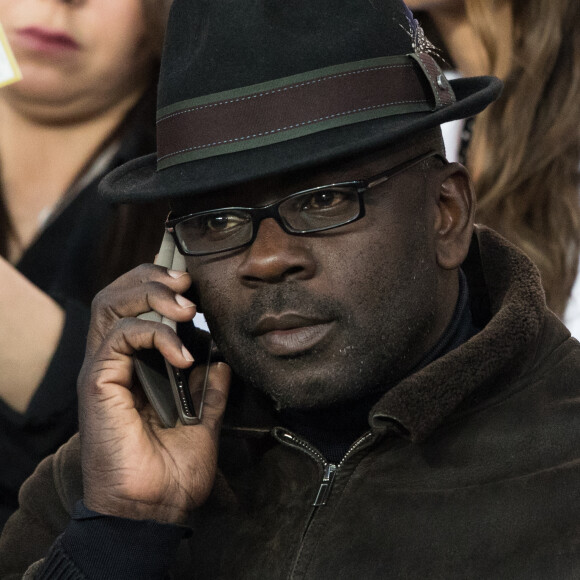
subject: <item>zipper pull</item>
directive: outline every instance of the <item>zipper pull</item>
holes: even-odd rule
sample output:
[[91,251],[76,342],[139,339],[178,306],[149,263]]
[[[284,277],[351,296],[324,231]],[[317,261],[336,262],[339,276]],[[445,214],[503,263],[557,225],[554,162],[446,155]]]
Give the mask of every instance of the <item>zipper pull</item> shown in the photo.
[[335,475],[336,469],[336,465],[332,464],[326,464],[324,470],[323,478],[315,500],[312,506],[321,506],[325,505],[328,498]]

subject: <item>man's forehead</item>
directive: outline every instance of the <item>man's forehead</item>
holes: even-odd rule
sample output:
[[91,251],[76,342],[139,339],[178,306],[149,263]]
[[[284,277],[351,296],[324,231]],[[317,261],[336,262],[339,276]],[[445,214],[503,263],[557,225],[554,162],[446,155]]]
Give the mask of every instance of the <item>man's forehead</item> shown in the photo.
[[282,197],[301,190],[328,184],[364,179],[395,166],[409,159],[430,151],[444,152],[440,129],[438,128],[413,137],[386,148],[352,156],[327,164],[308,168],[288,174],[274,175],[226,189],[190,196],[171,199],[171,207],[175,215],[183,215],[215,208],[239,206],[246,207],[257,207],[271,203]]

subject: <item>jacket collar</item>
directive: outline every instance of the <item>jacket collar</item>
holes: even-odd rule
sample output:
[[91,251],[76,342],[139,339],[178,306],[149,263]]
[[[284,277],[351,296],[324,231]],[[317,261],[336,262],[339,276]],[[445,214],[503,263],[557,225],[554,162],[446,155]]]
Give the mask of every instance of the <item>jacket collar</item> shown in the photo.
[[[539,272],[526,256],[492,230],[477,226],[468,256],[463,266],[468,280],[475,323],[485,328],[463,344],[402,381],[384,395],[371,411],[370,418],[371,428],[384,429],[393,422],[413,441],[423,441],[455,410],[508,387],[518,375],[534,364],[547,312]],[[558,340],[565,340],[567,333],[562,326]]]

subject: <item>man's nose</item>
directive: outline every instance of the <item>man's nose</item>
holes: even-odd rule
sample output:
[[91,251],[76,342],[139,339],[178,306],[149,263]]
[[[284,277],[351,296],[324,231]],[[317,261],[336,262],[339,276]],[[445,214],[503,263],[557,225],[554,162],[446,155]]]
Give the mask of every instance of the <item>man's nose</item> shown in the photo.
[[251,246],[246,250],[244,258],[238,269],[238,274],[243,281],[248,284],[264,283],[274,283],[292,279],[301,280],[313,277],[318,267],[310,249],[311,239],[286,233],[273,218],[266,218],[260,223],[257,235]]

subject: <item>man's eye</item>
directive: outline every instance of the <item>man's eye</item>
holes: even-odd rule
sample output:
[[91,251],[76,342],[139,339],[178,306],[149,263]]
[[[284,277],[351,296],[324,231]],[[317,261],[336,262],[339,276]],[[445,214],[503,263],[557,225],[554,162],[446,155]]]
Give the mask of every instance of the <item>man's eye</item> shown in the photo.
[[312,193],[308,198],[304,200],[301,206],[301,211],[315,211],[335,208],[342,204],[348,197],[345,193],[337,190],[326,190],[318,192]]
[[233,214],[225,214],[217,214],[206,217],[204,226],[206,231],[209,233],[226,233],[246,222],[241,217]]

